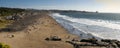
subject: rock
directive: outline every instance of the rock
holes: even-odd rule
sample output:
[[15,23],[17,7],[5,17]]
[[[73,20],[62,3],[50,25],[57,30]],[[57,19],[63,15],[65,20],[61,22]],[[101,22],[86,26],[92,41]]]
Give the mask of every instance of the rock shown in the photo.
[[44,40],[48,40],[47,41],[51,39],[47,38]]
[[13,20],[14,19],[13,16],[5,16],[7,17],[5,19],[9,20]]
[[53,36],[49,38],[44,39],[48,41],[50,40],[51,41],[61,41],[61,37],[60,39],[58,36]]
[[112,44],[111,42],[111,46],[115,48],[118,48],[117,44],[113,42]]
[[9,38],[13,38],[15,36],[13,35],[8,35]]
[[87,42],[91,43],[96,44],[97,40],[98,39],[92,39],[94,38],[90,39],[83,39],[79,42]]
[[96,42],[97,46],[108,46],[109,44],[109,43],[98,41]]
[[115,42],[119,47],[120,45],[120,41],[116,42]]
[[100,40],[103,42],[104,42],[111,44],[107,47],[112,48],[120,48],[120,42],[117,40],[105,39]]
[[17,20],[22,19],[22,17],[17,15],[13,16],[6,16],[5,19],[10,20]]
[[81,42],[71,41],[65,41],[68,43],[72,44],[74,48],[80,48],[84,47],[84,48],[88,47],[92,48],[93,47],[100,47],[100,48],[105,46],[98,46],[95,44],[85,42]]
[[120,48],[120,42],[115,43],[117,44],[119,48]]
[[113,42],[117,42],[117,40],[105,39],[100,40],[103,42],[109,42],[107,43]]
[[81,40],[76,39],[72,39],[72,41],[80,42],[79,41]]
[[120,48],[120,41],[116,40],[104,39],[100,40],[102,41],[97,41],[97,39],[94,38],[90,39],[81,39],[80,43],[79,41],[65,41],[73,45],[74,47],[75,48],[88,47],[86,46],[92,47],[102,48],[100,47],[108,48]]
[[79,46],[97,46],[95,44],[87,43],[85,44],[79,44]]
[[80,48],[79,44],[80,46],[80,44],[75,43],[77,42],[71,41],[66,41],[66,42],[71,44],[75,47],[73,48]]

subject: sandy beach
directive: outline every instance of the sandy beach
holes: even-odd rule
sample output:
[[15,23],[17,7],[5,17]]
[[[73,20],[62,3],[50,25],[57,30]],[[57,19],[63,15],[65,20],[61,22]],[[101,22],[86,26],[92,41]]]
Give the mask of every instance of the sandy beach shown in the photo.
[[[24,27],[20,30],[9,32],[0,32],[0,42],[7,44],[11,46],[11,48],[72,48],[74,47],[70,44],[65,42],[66,40],[70,40],[74,38],[79,38],[79,37],[72,34],[69,34],[68,31],[61,26],[51,17],[47,14],[45,13],[37,13],[39,14],[31,15],[30,18],[26,18],[22,20],[20,21],[22,22],[17,22],[13,24],[15,25],[11,25],[15,27],[12,28],[14,28],[18,27],[18,26],[16,26],[19,25],[19,26],[20,27]],[[44,39],[51,36],[57,36],[61,38],[63,40],[61,41],[47,41]],[[25,25],[24,26],[19,24],[21,24],[21,23]],[[67,39],[69,35],[69,37],[71,38]],[[16,23],[17,25],[16,24],[15,26]]]
[[[57,22],[54,18],[53,19],[51,15],[50,17],[51,12],[47,11],[28,11],[23,13],[25,14],[21,16],[22,18],[18,20],[14,20],[14,22],[13,23],[8,25],[8,26],[5,27],[7,28],[0,29],[0,43],[3,43],[8,45],[12,48],[119,48],[120,46],[120,41],[112,39],[101,39],[99,42],[98,39],[94,38],[94,37],[92,38],[82,39],[81,36],[78,36],[74,34],[72,34],[67,30],[68,29],[63,27],[65,26],[63,26]],[[57,38],[57,42],[56,40]]]

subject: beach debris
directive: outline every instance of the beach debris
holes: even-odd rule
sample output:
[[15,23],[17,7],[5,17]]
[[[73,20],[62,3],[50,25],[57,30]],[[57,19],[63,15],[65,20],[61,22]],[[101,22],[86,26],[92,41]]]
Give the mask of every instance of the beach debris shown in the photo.
[[7,35],[7,37],[12,38],[14,37],[13,33],[12,35]]
[[52,36],[50,37],[45,39],[45,40],[50,41],[62,41],[60,40],[62,39],[57,36]]

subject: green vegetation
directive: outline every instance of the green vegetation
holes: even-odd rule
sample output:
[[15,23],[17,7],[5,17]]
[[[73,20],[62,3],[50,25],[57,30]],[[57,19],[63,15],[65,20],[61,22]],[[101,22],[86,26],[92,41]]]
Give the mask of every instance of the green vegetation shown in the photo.
[[10,48],[10,46],[2,43],[0,43],[0,48]]
[[1,20],[0,21],[0,28],[5,28],[7,25],[12,23],[14,21],[10,20],[7,20],[3,19]]
[[12,8],[0,7],[0,16],[5,16],[12,15],[16,13],[19,13],[26,10],[23,9],[15,8]]
[[7,25],[12,23],[14,21],[12,20],[6,20],[5,17],[16,14],[16,13],[20,13],[26,10],[22,9],[16,8],[12,8],[0,7],[0,28],[5,28]]

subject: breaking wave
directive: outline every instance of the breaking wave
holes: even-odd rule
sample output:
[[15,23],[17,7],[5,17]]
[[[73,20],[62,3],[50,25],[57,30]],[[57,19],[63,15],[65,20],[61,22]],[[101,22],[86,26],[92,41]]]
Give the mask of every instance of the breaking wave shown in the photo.
[[52,16],[52,17],[65,28],[71,33],[74,34],[78,35],[83,38],[89,38],[93,37],[93,36],[97,38],[112,39],[116,39],[120,40],[120,23],[119,25],[120,22],[118,21],[119,22],[113,21],[104,20],[100,19],[102,20],[98,19],[94,19],[82,18],[76,18],[65,15],[62,15],[58,13],[54,13],[50,15]]

